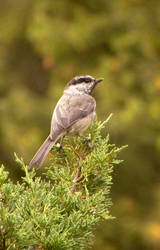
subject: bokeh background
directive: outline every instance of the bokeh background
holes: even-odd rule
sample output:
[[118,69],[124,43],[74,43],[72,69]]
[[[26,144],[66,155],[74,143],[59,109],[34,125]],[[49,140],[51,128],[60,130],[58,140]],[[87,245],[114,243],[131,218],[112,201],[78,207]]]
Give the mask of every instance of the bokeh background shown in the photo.
[[112,214],[117,219],[100,224],[95,231],[96,238],[93,250],[141,250],[160,249],[160,0],[89,0],[85,1],[79,0],[34,0],[0,0],[0,162],[4,164],[10,173],[10,178],[17,180],[22,174],[14,162],[13,151],[24,158],[25,162],[29,162],[36,150],[48,134],[49,130],[52,111],[63,90],[66,83],[74,76],[88,74],[98,77],[104,77],[105,81],[99,85],[94,93],[97,101],[97,109],[98,119],[105,120],[110,113],[114,114],[105,132],[110,133],[110,140],[118,146],[127,144],[130,146],[120,155],[124,162],[120,167],[115,168],[113,179],[112,197],[113,201]]

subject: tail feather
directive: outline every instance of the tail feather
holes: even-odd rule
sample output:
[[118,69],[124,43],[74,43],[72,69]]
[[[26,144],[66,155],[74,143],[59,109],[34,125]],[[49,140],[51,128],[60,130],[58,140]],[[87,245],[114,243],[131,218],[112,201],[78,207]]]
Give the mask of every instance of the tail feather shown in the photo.
[[33,168],[33,167],[37,168],[41,167],[41,166],[43,163],[46,157],[51,149],[55,143],[56,140],[52,140],[49,136],[47,138],[37,152],[34,156],[30,163],[29,164],[29,169]]

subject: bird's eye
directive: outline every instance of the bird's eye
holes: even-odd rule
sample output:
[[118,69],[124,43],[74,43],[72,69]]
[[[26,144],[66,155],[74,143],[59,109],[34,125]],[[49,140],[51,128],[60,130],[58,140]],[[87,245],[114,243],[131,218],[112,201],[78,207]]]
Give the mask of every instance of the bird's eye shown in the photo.
[[85,79],[86,84],[87,83],[91,82],[90,81],[89,77],[88,79]]

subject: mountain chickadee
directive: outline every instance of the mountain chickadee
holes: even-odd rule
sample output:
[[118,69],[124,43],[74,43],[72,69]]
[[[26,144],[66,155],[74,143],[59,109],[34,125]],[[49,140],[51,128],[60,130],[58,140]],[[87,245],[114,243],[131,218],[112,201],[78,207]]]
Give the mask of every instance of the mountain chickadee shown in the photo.
[[95,117],[96,113],[95,114],[96,103],[95,99],[90,95],[96,84],[102,81],[102,78],[96,79],[88,75],[86,76],[77,76],[72,79],[65,87],[64,92],[62,96],[58,102],[54,110],[51,122],[51,127],[49,136],[47,138],[41,146],[29,164],[29,170],[33,167],[38,168],[42,165],[46,157],[53,146],[59,138],[63,138],[67,133],[77,134],[83,137],[82,133],[90,126],[93,121]]

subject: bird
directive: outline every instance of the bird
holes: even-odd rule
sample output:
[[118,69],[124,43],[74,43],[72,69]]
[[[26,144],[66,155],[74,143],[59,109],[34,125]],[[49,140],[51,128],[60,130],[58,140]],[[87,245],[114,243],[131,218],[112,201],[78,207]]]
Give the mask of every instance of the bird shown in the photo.
[[65,135],[69,134],[73,134],[81,136],[83,138],[89,140],[85,136],[84,138],[83,133],[93,122],[96,115],[95,109],[96,107],[96,100],[91,94],[96,85],[104,79],[102,78],[95,79],[95,78],[89,75],[83,76],[77,76],[68,82],[65,88],[62,96],[57,103],[52,115],[50,131],[49,135],[34,156],[30,162],[28,166],[29,169],[35,168],[39,168],[42,166],[45,159],[55,143],[60,139],[62,139]]

